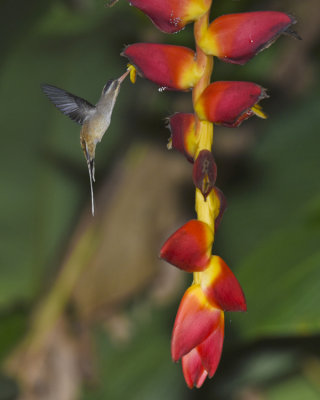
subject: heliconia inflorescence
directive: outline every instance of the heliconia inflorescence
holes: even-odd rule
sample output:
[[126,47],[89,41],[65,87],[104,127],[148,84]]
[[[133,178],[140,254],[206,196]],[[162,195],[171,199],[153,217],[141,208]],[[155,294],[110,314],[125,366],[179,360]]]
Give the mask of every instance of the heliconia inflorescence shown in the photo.
[[186,223],[168,238],[160,252],[160,257],[180,269],[193,273],[193,282],[182,298],[173,328],[171,352],[174,361],[182,360],[183,373],[188,386],[200,388],[207,376],[211,378],[216,372],[222,352],[224,333],[224,311],[246,311],[246,301],[242,290],[232,271],[220,257],[212,254],[214,237],[226,207],[226,201],[222,191],[215,186],[217,167],[212,153],[213,125],[218,124],[230,127],[236,127],[253,115],[266,119],[259,102],[268,96],[265,89],[256,83],[233,81],[217,81],[210,84],[214,56],[228,63],[244,64],[275,41],[282,33],[297,36],[290,28],[297,21],[291,16],[282,12],[266,11],[224,15],[209,23],[209,18],[212,0],[130,0],[131,4],[145,13],[160,30],[167,33],[176,33],[193,21],[196,51],[181,46],[147,43],[138,43],[127,46],[121,54],[128,58],[131,80],[135,80],[136,73],[159,85],[162,89],[186,91],[192,90],[194,113],[176,113],[168,118],[167,123],[171,133],[168,146],[181,152],[193,166],[193,180],[195,187],[195,210],[198,218]]

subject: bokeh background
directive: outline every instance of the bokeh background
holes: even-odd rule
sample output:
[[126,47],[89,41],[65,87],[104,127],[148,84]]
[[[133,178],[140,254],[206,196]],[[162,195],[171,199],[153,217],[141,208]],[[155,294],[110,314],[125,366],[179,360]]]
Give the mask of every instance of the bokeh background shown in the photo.
[[47,400],[148,400],[210,399],[223,400],[315,400],[320,398],[320,132],[320,1],[314,0],[214,1],[212,18],[224,13],[273,9],[292,13],[299,21],[295,27],[304,40],[282,37],[270,48],[242,67],[215,62],[214,76],[216,80],[251,80],[269,89],[270,98],[264,101],[263,107],[270,117],[266,121],[251,119],[235,130],[216,127],[214,151],[218,166],[218,185],[227,197],[228,207],[216,238],[214,252],[224,258],[236,274],[246,294],[248,310],[245,314],[227,313],[226,336],[221,364],[214,378],[198,390],[188,391],[179,366],[170,360],[170,337],[176,311],[185,288],[190,284],[191,276],[161,262],[157,256],[162,243],[181,224],[194,216],[194,190],[191,178],[191,166],[181,155],[165,149],[169,134],[164,119],[175,111],[191,111],[191,97],[189,93],[161,92],[151,83],[140,78],[134,86],[127,80],[123,85],[108,133],[98,147],[95,188],[97,215],[91,218],[89,183],[86,164],[79,145],[79,127],[58,112],[41,92],[40,84],[44,82],[56,85],[95,103],[106,80],[119,77],[126,69],[126,60],[119,56],[125,44],[146,41],[194,46],[191,25],[179,34],[170,36],[160,33],[145,16],[123,0],[110,9],[103,0],[2,0],[0,4],[1,57],[0,61],[1,181],[0,351],[0,399]]

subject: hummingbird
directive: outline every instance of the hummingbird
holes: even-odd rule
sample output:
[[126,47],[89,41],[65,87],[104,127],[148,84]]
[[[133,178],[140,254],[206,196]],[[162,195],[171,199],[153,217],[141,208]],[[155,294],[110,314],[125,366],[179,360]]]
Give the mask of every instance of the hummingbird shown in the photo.
[[121,84],[130,71],[128,69],[120,78],[108,81],[105,85],[102,90],[101,96],[95,106],[84,99],[52,85],[46,84],[41,85],[42,90],[45,94],[60,111],[74,121],[82,125],[80,133],[80,144],[87,162],[89,174],[91,195],[92,215],[94,215],[94,205],[93,182],[95,182],[95,152],[97,144],[101,141],[110,124],[112,112],[120,89]]

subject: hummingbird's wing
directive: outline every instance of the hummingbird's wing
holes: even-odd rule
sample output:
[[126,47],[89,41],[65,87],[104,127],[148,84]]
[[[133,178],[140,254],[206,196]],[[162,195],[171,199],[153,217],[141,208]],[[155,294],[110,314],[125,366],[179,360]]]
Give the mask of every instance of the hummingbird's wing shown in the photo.
[[42,84],[41,87],[43,91],[47,96],[60,111],[66,115],[71,119],[76,122],[82,125],[87,117],[89,117],[95,110],[95,106],[94,106],[84,99],[74,95],[64,90],[51,85],[46,84]]

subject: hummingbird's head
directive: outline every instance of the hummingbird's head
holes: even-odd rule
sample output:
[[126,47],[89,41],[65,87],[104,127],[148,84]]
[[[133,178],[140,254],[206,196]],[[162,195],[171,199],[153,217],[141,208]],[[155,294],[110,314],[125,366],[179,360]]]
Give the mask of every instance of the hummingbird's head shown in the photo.
[[103,88],[102,93],[104,95],[108,95],[110,94],[117,95],[120,89],[121,84],[126,77],[129,73],[131,71],[127,70],[124,74],[117,79],[111,80],[108,81]]
[[102,93],[104,95],[112,93],[117,93],[120,87],[121,81],[120,83],[118,79],[114,79],[116,80],[109,80],[105,85],[103,88]]

